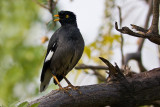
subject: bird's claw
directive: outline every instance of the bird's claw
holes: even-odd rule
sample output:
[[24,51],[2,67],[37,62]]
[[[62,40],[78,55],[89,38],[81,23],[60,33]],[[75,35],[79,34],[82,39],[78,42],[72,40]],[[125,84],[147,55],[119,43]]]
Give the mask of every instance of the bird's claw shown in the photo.
[[60,87],[60,88],[56,90],[60,91],[64,91],[62,92],[69,94],[67,95],[72,96],[69,92],[68,90],[70,90],[65,88]]
[[76,91],[78,91],[79,94],[82,94],[80,90],[79,92],[79,87],[78,86],[74,86],[71,84],[70,84],[66,87],[65,87],[68,91],[70,88]]

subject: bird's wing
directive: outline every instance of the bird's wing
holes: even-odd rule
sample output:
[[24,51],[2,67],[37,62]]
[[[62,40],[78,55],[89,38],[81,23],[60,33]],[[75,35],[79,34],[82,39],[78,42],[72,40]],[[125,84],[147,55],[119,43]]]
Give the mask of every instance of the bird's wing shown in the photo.
[[45,77],[45,73],[47,73],[47,71],[49,68],[51,62],[52,56],[53,56],[55,51],[56,51],[57,47],[57,43],[58,39],[57,40],[58,36],[59,35],[57,35],[59,31],[59,28],[52,36],[50,39],[48,46],[47,51],[43,65],[42,71],[41,74],[41,80],[40,78],[41,82],[43,82]]
[[57,42],[55,41],[52,46],[49,46],[47,52],[44,62],[42,70],[41,79],[41,83],[44,79],[45,73],[49,67],[49,66],[51,62],[52,56],[53,56],[55,51],[56,51],[57,46]]
[[52,78],[52,75],[49,67],[51,62],[51,60],[57,48],[57,42],[53,39],[52,39],[48,46],[47,52],[44,62],[41,75],[41,79],[40,92],[44,91],[48,86],[49,83],[51,78]]

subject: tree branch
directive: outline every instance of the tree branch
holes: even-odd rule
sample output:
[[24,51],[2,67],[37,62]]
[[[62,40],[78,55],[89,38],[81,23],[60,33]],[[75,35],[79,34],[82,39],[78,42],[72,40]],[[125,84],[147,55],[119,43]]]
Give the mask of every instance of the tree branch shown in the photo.
[[[149,31],[147,28],[148,26],[149,19],[152,13],[152,10],[153,10],[153,16],[154,18],[152,20],[152,24],[151,26],[153,26],[153,23],[159,24],[158,23],[159,14],[158,10],[159,8],[157,4],[158,1],[154,1],[154,7],[152,1],[154,0],[148,0],[149,8],[146,19],[144,28],[140,27],[136,25],[131,24],[132,28],[138,31],[139,32],[134,32],[127,27],[122,27],[122,29],[118,29],[118,27],[117,23],[115,23],[115,27],[119,32],[123,32],[123,33],[131,35],[131,36],[140,37],[140,41],[137,51],[138,52],[132,53],[130,53],[125,56],[126,60],[125,58],[124,63],[125,61],[124,65],[127,65],[130,60],[133,59],[137,61],[139,68],[141,72],[146,71],[146,68],[143,66],[141,57],[141,53],[144,42],[145,39],[141,39],[142,38],[146,38],[150,40],[150,41],[155,43],[159,45],[160,43],[160,35],[156,34],[155,32],[151,32],[151,28],[153,28],[153,27],[150,27]],[[156,28],[158,28],[156,24],[154,27],[154,28],[158,29]],[[155,9],[151,9],[153,8]]]
[[101,65],[97,66],[90,65],[81,64],[77,66],[74,68],[78,70],[81,69],[86,69],[99,70],[108,70],[108,67],[104,66],[99,66]]
[[143,28],[133,24],[131,24],[132,28],[133,29],[134,29],[141,32],[142,33],[147,33],[148,31],[148,29]]
[[36,0],[32,0],[35,2],[40,6],[48,10],[49,10],[49,8],[42,4],[38,1]]
[[[154,0],[154,4],[152,5],[154,5],[153,10],[153,17],[151,27],[149,28],[149,32],[148,33],[152,33],[158,35],[158,30],[159,16],[159,0]],[[150,31],[151,31],[152,32],[150,32]]]
[[[150,16],[152,15],[153,5],[153,0],[148,0],[149,8],[146,18],[144,28],[147,29],[148,28]],[[138,47],[138,50],[136,51],[141,52],[142,50],[145,39],[139,38],[140,43]]]
[[[141,72],[147,71],[145,67],[143,66],[142,61],[141,54],[143,46],[145,39],[139,38],[138,42],[139,40],[139,45],[137,51],[138,52],[130,53],[126,54],[125,59],[125,63],[123,64],[127,65],[130,60],[133,59],[137,61],[140,71]],[[148,29],[147,30],[148,26],[150,17],[152,13],[153,3],[152,4],[153,0],[149,0],[148,2],[149,6],[149,8],[146,18],[144,28],[131,24],[132,28],[138,30],[136,31],[140,31],[142,34],[142,32],[147,33]]]
[[[99,81],[104,82],[106,81],[106,76],[101,74],[102,73],[98,73],[100,72],[96,70],[93,70],[94,74],[92,75],[96,75],[96,76]],[[107,71],[106,73],[108,73]]]
[[61,106],[70,107],[70,106],[75,107],[97,107],[106,106],[108,105],[114,107],[120,107],[118,106],[125,107],[134,107],[142,105],[152,104],[154,100],[155,101],[160,99],[160,92],[159,94],[160,88],[160,68],[158,68],[151,70],[150,71],[132,75],[132,77],[125,77],[117,65],[113,66],[110,62],[103,58],[99,58],[109,67],[110,74],[109,74],[112,79],[106,83],[104,84],[98,84],[86,86],[83,86],[79,87],[79,91],[83,92],[80,94],[76,91],[71,89],[67,91],[73,96],[70,96],[62,91],[60,91],[54,90],[47,95],[40,98],[34,101],[30,102],[28,106],[30,106],[36,103],[40,103],[38,107],[57,107]]
[[[153,34],[153,32],[149,30],[148,31],[146,34],[145,32],[141,33],[133,32],[132,30],[127,27],[122,27],[122,29],[119,29],[116,21],[115,26],[116,30],[122,33],[130,35],[135,37],[146,38],[150,40],[152,42],[158,45],[160,45],[160,35],[156,34]],[[135,27],[139,27],[139,28],[141,27],[137,26]]]
[[141,52],[139,50],[138,52],[132,53],[130,53],[126,54],[124,62],[125,64],[129,64],[127,63],[131,60],[136,60],[138,63],[139,68],[141,72],[143,72],[147,71],[145,67],[143,66],[141,58]]
[[[123,51],[124,39],[122,33],[120,34],[121,38],[121,44],[120,48],[121,52],[121,56],[122,60],[121,61],[123,67],[124,65],[124,55]],[[118,7],[119,13],[119,17],[120,27],[122,27],[122,20],[121,9],[119,5]]]
[[[160,45],[160,35],[158,33],[158,29],[159,13],[159,0],[154,0],[153,13],[152,25],[151,26],[147,32],[146,29],[144,29],[138,26],[134,25],[131,26],[134,28],[135,30],[135,28],[139,30],[137,31],[141,30],[142,33],[140,33],[134,32],[127,27],[122,27],[122,29],[118,29],[117,21],[115,24],[115,27],[117,31],[122,32],[120,33],[128,34],[135,37],[146,38],[150,40],[150,41],[159,45]],[[143,31],[145,32],[142,32]]]
[[[106,77],[100,73],[98,73],[100,72],[96,70],[107,70],[108,70],[108,67],[104,66],[97,66],[89,65],[81,64],[77,66],[74,68],[78,70],[83,69],[91,69],[93,71],[93,75],[96,75],[98,80],[102,81],[103,83],[106,79]],[[109,73],[106,71],[107,75]]]
[[52,1],[54,0],[49,0],[49,8],[50,6],[49,10],[52,15],[53,15],[53,11],[55,8],[58,1],[59,0]]

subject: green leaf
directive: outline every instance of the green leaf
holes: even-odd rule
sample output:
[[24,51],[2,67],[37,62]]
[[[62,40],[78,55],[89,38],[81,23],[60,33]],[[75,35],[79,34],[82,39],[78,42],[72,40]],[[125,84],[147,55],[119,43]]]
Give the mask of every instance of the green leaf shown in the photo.
[[39,107],[37,106],[41,103],[39,102],[37,103],[36,103],[30,106],[33,107]]
[[20,107],[27,107],[28,104],[30,104],[26,101],[17,106]]

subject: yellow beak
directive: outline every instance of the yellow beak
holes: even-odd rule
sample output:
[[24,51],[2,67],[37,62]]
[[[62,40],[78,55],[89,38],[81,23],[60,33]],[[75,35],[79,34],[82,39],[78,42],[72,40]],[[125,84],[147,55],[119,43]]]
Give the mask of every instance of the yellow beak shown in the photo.
[[[56,19],[53,21],[59,21],[61,19]],[[54,15],[54,17],[59,17],[59,15]]]

